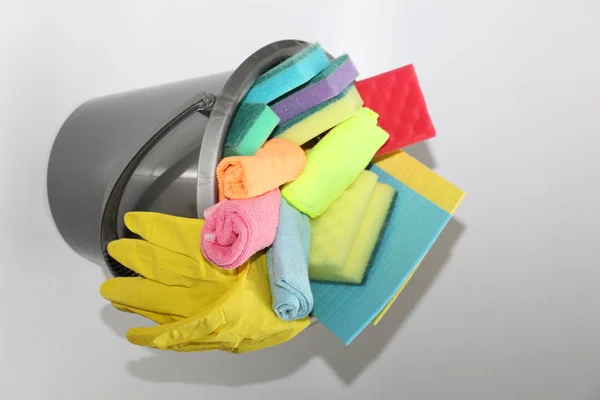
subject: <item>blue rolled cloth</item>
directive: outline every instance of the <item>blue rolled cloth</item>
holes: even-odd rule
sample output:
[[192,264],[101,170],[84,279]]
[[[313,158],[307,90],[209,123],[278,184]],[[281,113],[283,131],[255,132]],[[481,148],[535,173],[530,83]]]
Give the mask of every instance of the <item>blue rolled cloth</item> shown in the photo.
[[286,321],[296,320],[306,317],[312,310],[314,302],[308,275],[308,267],[311,233],[309,217],[288,204],[286,200],[282,198],[279,213],[279,223],[274,241],[267,253],[268,270],[272,299],[272,308],[279,318]]

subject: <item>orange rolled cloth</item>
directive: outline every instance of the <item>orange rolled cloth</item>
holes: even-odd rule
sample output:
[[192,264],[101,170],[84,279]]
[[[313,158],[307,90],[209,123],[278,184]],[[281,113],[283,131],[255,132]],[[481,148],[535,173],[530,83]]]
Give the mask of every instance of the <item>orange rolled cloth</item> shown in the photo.
[[265,143],[254,156],[237,156],[227,157],[221,160],[217,167],[217,176],[219,195],[219,201],[226,199],[245,199],[261,195],[297,178],[304,169],[306,162],[306,155],[303,149],[293,142],[285,139],[273,138]]

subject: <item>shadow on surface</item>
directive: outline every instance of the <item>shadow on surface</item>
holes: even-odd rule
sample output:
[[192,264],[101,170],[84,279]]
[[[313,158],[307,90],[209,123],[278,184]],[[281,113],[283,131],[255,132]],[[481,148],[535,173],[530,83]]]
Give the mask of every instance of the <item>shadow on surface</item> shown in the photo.
[[[184,353],[150,350],[151,356],[128,363],[127,368],[131,374],[141,379],[156,382],[178,382],[194,384],[217,385],[237,387],[251,384],[278,380],[289,376],[314,357],[320,357],[331,367],[346,385],[350,385],[387,347],[392,339],[399,331],[407,318],[426,293],[451,255],[451,250],[467,227],[455,219],[451,219],[411,280],[383,320],[375,327],[370,325],[348,348],[322,325],[312,326],[288,343],[256,352],[237,355],[222,352]],[[117,335],[124,337],[126,330],[135,326],[136,322],[131,315],[117,311],[108,306],[102,310],[101,317]]]
[[423,164],[431,169],[435,169],[437,166],[435,159],[426,141],[424,142],[420,142],[416,144],[407,147],[402,149],[411,156],[419,161]]

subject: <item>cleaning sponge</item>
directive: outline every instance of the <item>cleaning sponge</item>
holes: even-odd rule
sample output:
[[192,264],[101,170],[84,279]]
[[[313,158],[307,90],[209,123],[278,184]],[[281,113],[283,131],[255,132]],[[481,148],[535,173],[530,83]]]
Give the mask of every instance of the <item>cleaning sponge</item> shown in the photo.
[[320,134],[330,129],[354,115],[362,106],[363,102],[355,87],[352,84],[338,95],[327,101],[318,105],[303,113],[298,115],[275,129],[273,136],[290,140],[299,145],[306,143]]
[[362,282],[371,257],[386,221],[394,196],[396,192],[391,186],[378,182],[373,192],[363,219],[356,235],[356,237],[345,264],[342,269],[335,277],[335,281],[359,284]]
[[353,246],[358,231],[365,214],[378,179],[375,173],[368,171],[363,171],[341,196],[318,218],[311,220],[311,247],[309,261],[309,276],[311,280],[336,280],[335,276],[340,273],[346,262]]
[[329,65],[306,84],[275,103],[271,107],[280,119],[280,124],[284,124],[289,120],[298,115],[336,96],[351,84],[355,80],[358,75],[358,71],[347,54],[345,54],[332,61]]
[[417,78],[413,65],[409,65],[393,70],[356,82],[356,86],[363,99],[365,107],[369,107],[379,114],[379,125],[390,134],[390,138],[378,152],[376,156],[380,156],[435,136],[436,132],[427,109],[426,103]]
[[315,43],[310,45],[294,55],[285,60],[259,77],[245,97],[244,102],[251,103],[263,103],[267,104],[280,97],[292,90],[306,83],[321,71],[326,68],[329,63],[329,59],[319,44]]
[[279,121],[277,116],[266,104],[248,103],[242,103],[235,115],[228,133],[224,147],[224,157],[237,156],[250,156],[255,154],[266,141]]

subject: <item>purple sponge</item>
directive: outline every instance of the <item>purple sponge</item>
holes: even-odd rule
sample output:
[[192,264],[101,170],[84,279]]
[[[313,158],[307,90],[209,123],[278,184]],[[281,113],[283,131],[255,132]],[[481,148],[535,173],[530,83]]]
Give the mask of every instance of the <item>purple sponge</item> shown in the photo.
[[271,108],[280,119],[279,126],[298,115],[338,95],[354,81],[358,77],[358,72],[348,55],[344,54],[330,62],[328,66],[306,84],[272,105]]

